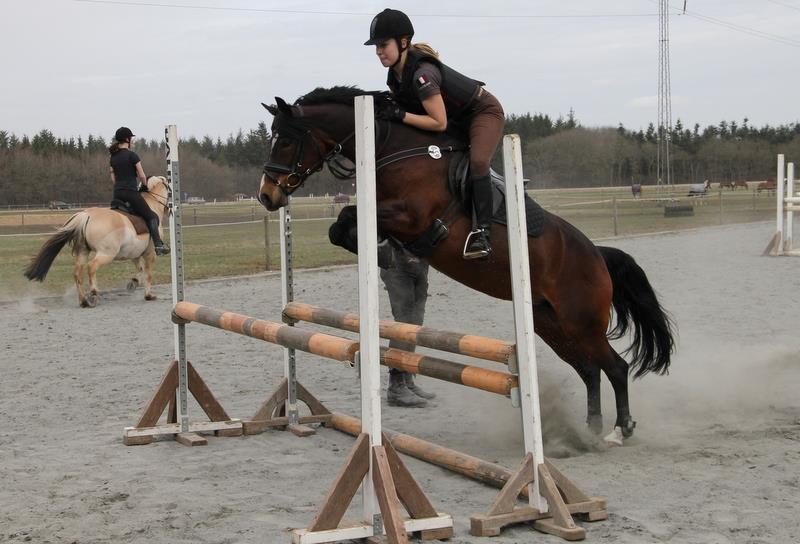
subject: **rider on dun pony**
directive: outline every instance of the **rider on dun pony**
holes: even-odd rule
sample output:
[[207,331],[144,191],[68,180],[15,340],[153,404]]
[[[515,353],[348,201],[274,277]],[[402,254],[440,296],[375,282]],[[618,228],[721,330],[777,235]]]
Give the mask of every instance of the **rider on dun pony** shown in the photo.
[[[30,280],[43,281],[60,250],[68,243],[72,245],[75,261],[73,274],[81,307],[95,307],[99,295],[96,278],[97,268],[116,260],[133,260],[138,272],[143,274],[145,286],[145,300],[152,300],[156,298],[151,292],[152,270],[156,255],[169,253],[169,249],[160,238],[160,221],[166,214],[170,189],[164,176],[153,176],[146,180],[139,156],[130,149],[130,141],[133,135],[129,128],[122,127],[115,133],[115,140],[109,149],[111,153],[111,178],[114,183],[114,205],[119,209],[99,208],[89,208],[73,215],[42,247],[23,273]],[[83,286],[83,267],[87,265],[90,292],[87,298]],[[128,284],[128,289],[133,290],[140,283],[136,275]],[[142,183],[141,193],[137,188],[137,177]]]
[[444,132],[450,125],[470,138],[470,172],[468,185],[474,209],[473,228],[465,245],[463,255],[465,259],[487,258],[491,251],[489,235],[492,216],[492,192],[490,172],[490,162],[502,137],[505,118],[503,110],[497,99],[483,88],[483,83],[465,76],[442,63],[437,53],[425,43],[411,44],[415,29],[407,15],[398,10],[386,9],[374,17],[370,27],[370,36],[364,45],[376,45],[376,53],[383,66],[389,68],[387,82],[397,104],[390,104],[376,113],[379,118],[400,122],[427,131]]

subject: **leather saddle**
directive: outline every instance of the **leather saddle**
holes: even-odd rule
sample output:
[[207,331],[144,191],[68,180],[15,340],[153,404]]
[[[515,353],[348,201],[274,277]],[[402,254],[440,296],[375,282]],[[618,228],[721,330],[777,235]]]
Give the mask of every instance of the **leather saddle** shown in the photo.
[[[468,189],[467,184],[469,173],[469,152],[455,152],[449,164],[448,179],[448,187],[451,193],[460,203],[463,211],[468,217],[472,217],[471,195]],[[491,173],[493,193],[493,207],[492,222],[507,225],[505,198],[506,193],[504,177],[492,169]],[[526,194],[525,199],[527,226],[527,232],[530,237],[539,237],[543,230],[545,210]]]
[[137,235],[145,234],[149,234],[149,231],[145,222],[141,216],[135,214],[127,201],[113,198],[110,204],[110,209],[116,211],[129,219],[133,225]]

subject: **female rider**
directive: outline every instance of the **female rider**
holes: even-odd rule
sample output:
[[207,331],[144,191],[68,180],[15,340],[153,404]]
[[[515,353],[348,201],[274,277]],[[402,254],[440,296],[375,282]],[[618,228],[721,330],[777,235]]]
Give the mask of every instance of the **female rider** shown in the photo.
[[434,50],[424,43],[412,44],[413,26],[407,15],[398,10],[386,9],[374,17],[370,29],[370,38],[364,45],[375,45],[377,54],[383,66],[389,68],[387,82],[397,104],[377,113],[382,118],[405,123],[419,129],[437,132],[444,132],[450,123],[468,133],[470,142],[470,173],[468,183],[475,212],[475,223],[466,243],[463,255],[465,259],[487,258],[491,251],[489,235],[492,212],[492,195],[490,163],[499,142],[502,137],[505,118],[502,107],[496,98],[483,88],[483,83],[465,76],[442,63]]
[[137,180],[141,181],[143,190],[147,190],[147,180],[139,156],[130,149],[131,141],[134,135],[128,127],[121,127],[115,132],[114,140],[109,148],[110,156],[110,171],[111,179],[114,184],[112,198],[128,202],[135,213],[144,219],[155,247],[156,255],[164,255],[170,253],[170,248],[161,240],[159,232],[159,217],[150,208],[139,192]]

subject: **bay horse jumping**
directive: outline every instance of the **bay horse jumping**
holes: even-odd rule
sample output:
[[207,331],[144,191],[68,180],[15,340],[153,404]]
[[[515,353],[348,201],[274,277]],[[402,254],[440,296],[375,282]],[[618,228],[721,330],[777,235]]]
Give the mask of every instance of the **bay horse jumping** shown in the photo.
[[[545,211],[543,230],[538,237],[528,237],[535,331],[554,351],[577,371],[587,389],[587,423],[594,432],[602,432],[600,376],[603,370],[614,388],[617,413],[613,431],[606,437],[607,442],[621,444],[623,438],[632,436],[635,425],[628,404],[628,372],[637,378],[649,373],[667,374],[674,345],[672,326],[645,274],[631,256],[616,248],[595,246],[582,232],[561,218]],[[340,168],[336,155],[355,161],[354,96],[369,94],[350,86],[314,90],[291,105],[276,97],[277,105],[265,106],[274,117],[272,146],[260,181],[259,201],[272,212],[288,204],[289,195],[326,164]],[[424,153],[380,166],[382,158],[414,148],[462,144],[451,136],[418,130],[403,124],[378,121],[376,142],[377,178],[377,210],[379,231],[405,244],[415,241],[448,210],[453,210],[447,181],[450,158],[446,153],[438,160]],[[494,222],[491,231],[493,251],[487,261],[464,261],[462,251],[472,220],[457,206],[456,216],[449,226],[449,233],[426,258],[433,267],[462,284],[499,299],[511,300],[510,270],[506,226]],[[631,330],[630,364],[615,351],[608,340],[621,337]],[[616,314],[616,323],[609,329],[612,307]]]
[[[95,207],[83,210],[70,217],[51,238],[47,240],[25,270],[24,275],[30,280],[43,281],[57,255],[67,243],[71,244],[75,261],[73,275],[77,290],[79,306],[84,307],[95,307],[99,298],[96,276],[98,268],[115,260],[133,260],[138,273],[128,282],[128,289],[133,291],[139,283],[138,275],[144,275],[144,300],[155,300],[156,296],[151,293],[152,270],[156,257],[154,247],[144,221],[137,216],[133,217],[108,208]],[[162,176],[152,176],[147,181],[148,191],[141,193],[144,199],[163,224],[168,201],[169,187],[166,178]],[[83,267],[87,265],[90,294],[86,296],[83,286]],[[137,228],[132,221],[140,223]]]

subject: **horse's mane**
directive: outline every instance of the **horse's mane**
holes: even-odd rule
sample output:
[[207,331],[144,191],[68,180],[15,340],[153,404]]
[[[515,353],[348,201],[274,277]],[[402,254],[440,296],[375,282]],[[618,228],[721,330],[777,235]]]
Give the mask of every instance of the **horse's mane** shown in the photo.
[[300,97],[295,101],[295,105],[305,106],[323,104],[339,104],[352,106],[354,102],[354,97],[362,95],[380,95],[385,93],[385,91],[365,91],[356,86],[335,86],[328,88],[318,87],[306,94]]

